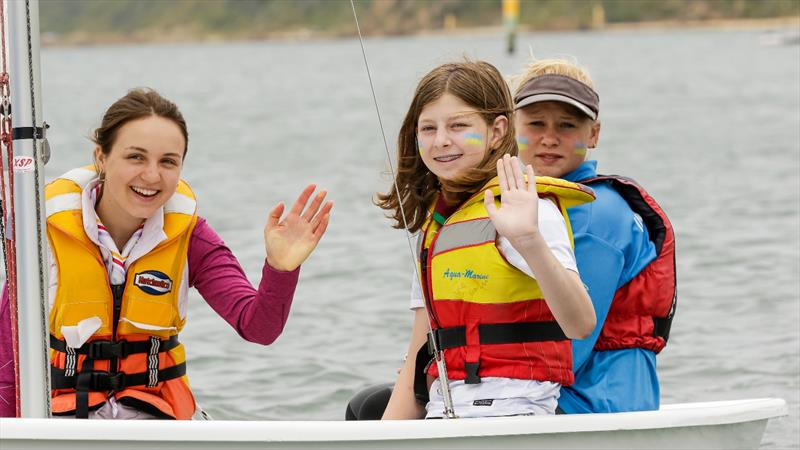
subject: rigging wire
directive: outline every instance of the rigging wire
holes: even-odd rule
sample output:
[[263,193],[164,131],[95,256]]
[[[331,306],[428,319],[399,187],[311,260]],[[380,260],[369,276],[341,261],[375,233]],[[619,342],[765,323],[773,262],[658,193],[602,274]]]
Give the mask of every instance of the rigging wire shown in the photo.
[[[417,280],[421,280],[417,265],[414,247],[412,242],[406,215],[403,208],[403,204],[390,151],[388,145],[371,73],[355,6],[354,0],[350,0],[358,35],[364,63],[369,82],[372,97],[390,170],[393,180],[393,185],[398,198],[398,203],[407,241],[412,258]],[[436,339],[430,339],[437,365],[444,403],[444,417],[449,418],[456,418],[453,406],[443,351],[439,347]],[[431,323],[431,313],[423,301],[423,306],[429,319],[428,324],[429,336],[433,334]]]

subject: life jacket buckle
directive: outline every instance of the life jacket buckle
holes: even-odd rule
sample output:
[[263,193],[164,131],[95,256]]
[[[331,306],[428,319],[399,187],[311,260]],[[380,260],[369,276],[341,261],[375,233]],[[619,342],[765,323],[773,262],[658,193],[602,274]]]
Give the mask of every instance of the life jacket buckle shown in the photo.
[[88,344],[87,355],[88,358],[94,360],[108,360],[112,358],[119,358],[123,359],[128,357],[132,352],[132,348],[128,345],[128,341],[124,340],[116,341],[116,342],[105,340],[100,341],[93,341]]
[[430,331],[427,335],[427,340],[426,342],[428,355],[436,357],[436,350],[439,346],[438,334],[437,333],[438,330],[435,329]]
[[82,371],[77,374],[76,385],[76,390],[99,391],[116,391],[127,386],[125,382],[126,380],[125,373],[121,372],[117,372],[112,375],[110,372],[102,371],[89,370],[87,371]]
[[465,362],[465,369],[466,375],[464,383],[467,384],[477,384],[481,383],[481,378],[478,374],[479,366],[479,362],[469,363],[471,362]]
[[106,360],[111,358],[112,354],[110,341],[94,341],[89,343],[87,353],[87,358],[94,360]]

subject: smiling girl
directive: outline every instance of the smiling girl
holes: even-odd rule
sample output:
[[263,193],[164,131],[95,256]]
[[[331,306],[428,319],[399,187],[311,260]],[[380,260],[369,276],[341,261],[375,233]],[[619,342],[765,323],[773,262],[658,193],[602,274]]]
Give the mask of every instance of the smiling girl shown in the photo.
[[50,260],[49,314],[52,408],[54,416],[108,419],[190,419],[195,412],[195,401],[188,383],[184,349],[177,337],[186,320],[189,286],[195,286],[208,304],[248,341],[268,345],[279,336],[288,317],[301,263],[309,256],[327,228],[332,202],[324,203],[325,191],[318,193],[306,208],[315,186],[307,186],[284,218],[284,203],[279,203],[269,214],[264,231],[266,257],[258,290],[252,287],[235,257],[205,220],[196,214],[196,200],[189,186],[180,178],[188,148],[187,126],[177,106],[152,90],[136,89],[119,99],[106,111],[100,127],[94,132],[95,165],[72,170],[46,186],[47,234]]
[[[378,206],[392,213],[396,228],[404,228],[403,211],[408,219],[408,231],[419,232],[418,274],[412,286],[411,305],[415,315],[408,352],[413,356],[424,346],[429,327],[435,331],[431,336],[443,348],[456,415],[470,417],[554,413],[560,385],[572,383],[570,339],[589,335],[595,320],[591,304],[576,271],[565,207],[592,200],[591,192],[573,183],[536,177],[530,164],[523,172],[517,159],[511,96],[501,74],[488,62],[464,62],[440,65],[421,79],[399,134],[397,188],[378,196]],[[438,378],[429,388],[415,394],[415,371],[427,370],[410,356],[400,371],[383,419],[406,419],[426,417],[442,417],[443,400]],[[436,378],[438,369],[432,364],[426,374]]]

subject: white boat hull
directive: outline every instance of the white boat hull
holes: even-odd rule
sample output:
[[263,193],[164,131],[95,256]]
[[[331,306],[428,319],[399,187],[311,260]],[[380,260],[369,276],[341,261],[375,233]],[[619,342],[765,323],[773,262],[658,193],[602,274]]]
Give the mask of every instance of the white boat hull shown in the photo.
[[224,449],[247,448],[292,449],[304,448],[347,449],[369,448],[450,449],[464,450],[469,448],[518,449],[548,448],[571,449],[635,449],[682,448],[705,449],[732,448],[759,448],[768,419],[787,415],[786,402],[781,399],[750,399],[730,401],[665,405],[658,411],[624,413],[443,420],[346,422],[342,421],[95,421],[52,419],[0,419],[0,449],[93,449],[154,448],[187,449],[214,448]]

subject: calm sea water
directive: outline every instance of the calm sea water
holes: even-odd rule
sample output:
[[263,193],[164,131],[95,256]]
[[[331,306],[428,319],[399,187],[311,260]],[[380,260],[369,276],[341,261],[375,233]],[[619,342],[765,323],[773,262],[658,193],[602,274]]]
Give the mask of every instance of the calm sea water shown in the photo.
[[[371,201],[374,192],[388,189],[387,158],[357,39],[331,41],[275,42],[45,49],[42,54],[44,106],[54,156],[45,171],[48,179],[91,159],[89,136],[107,106],[133,86],[151,86],[179,103],[189,123],[190,144],[185,175],[200,197],[200,212],[235,252],[253,282],[257,284],[263,259],[262,229],[268,210],[280,200],[291,201],[306,183],[314,182],[328,189],[335,204],[328,234],[303,269],[288,326],[276,343],[266,348],[245,342],[194,293],[183,339],[188,345],[190,375],[198,400],[216,419],[341,419],[349,396],[364,386],[393,379],[406,348],[411,316],[407,298],[412,261],[404,233],[393,229]],[[525,34],[520,37],[521,53],[507,57],[500,33],[388,39],[367,38],[367,51],[390,150],[418,78],[437,64],[466,56],[491,61],[509,76],[524,67],[529,50],[538,57],[573,56],[591,69],[601,95],[603,132],[595,155],[603,172],[629,174],[645,185],[669,213],[677,233],[680,301],[669,345],[658,359],[664,403],[705,401],[757,397],[783,397],[790,405],[790,417],[769,423],[764,448],[796,447],[799,443],[798,414],[800,379],[800,219],[800,46],[768,47],[759,44],[760,31],[674,30],[588,33]]]

